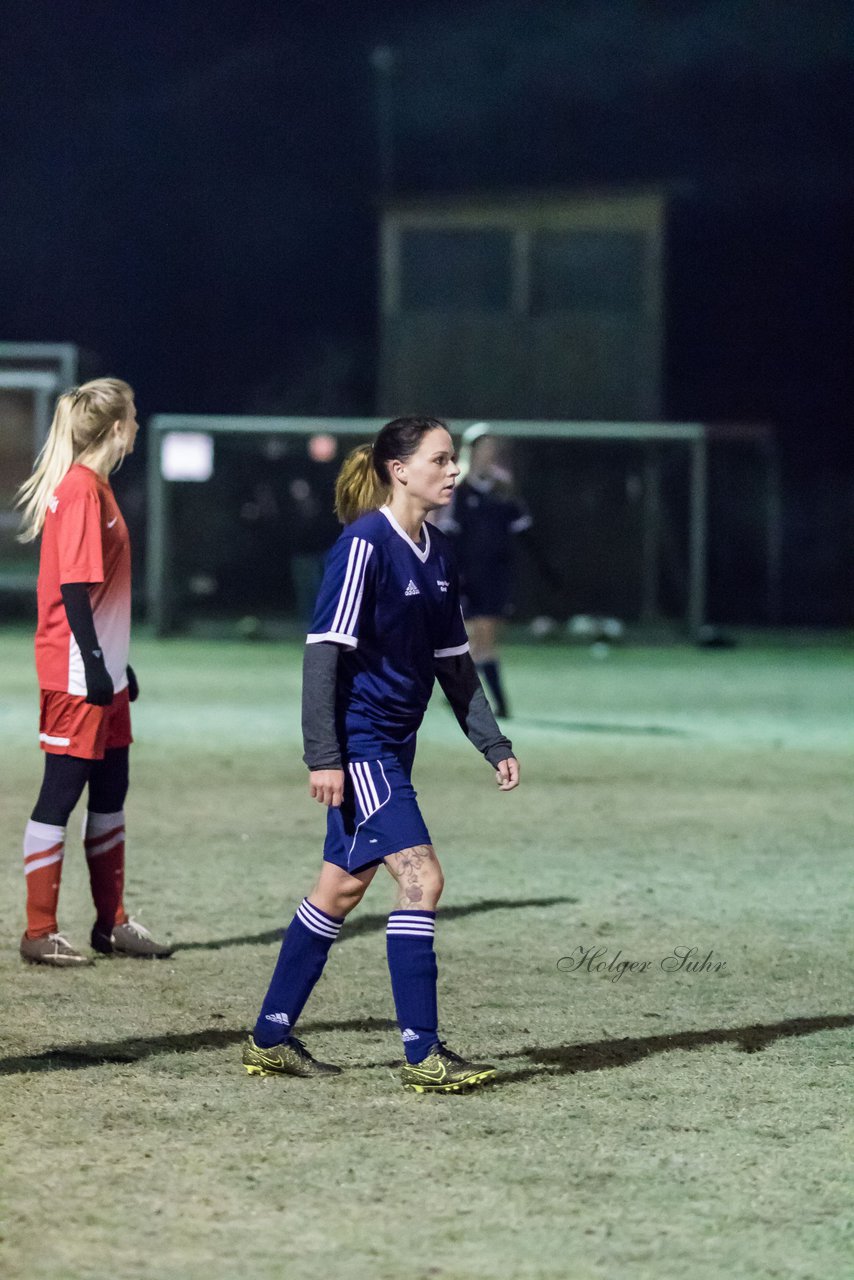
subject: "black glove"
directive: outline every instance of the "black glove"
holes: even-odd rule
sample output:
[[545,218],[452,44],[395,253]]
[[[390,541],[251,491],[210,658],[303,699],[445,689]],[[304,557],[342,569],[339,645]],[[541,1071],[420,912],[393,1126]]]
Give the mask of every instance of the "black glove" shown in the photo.
[[88,653],[82,652],[87,690],[86,701],[92,705],[101,706],[107,706],[111,704],[114,696],[114,687],[113,682],[104,662],[102,653],[100,649],[95,649]]
[[129,701],[134,702],[139,698],[139,686],[137,678],[132,667],[129,664],[126,669]]
[[61,584],[60,589],[70,628],[79,648],[83,663],[87,690],[86,701],[92,705],[107,706],[112,703],[114,692],[113,682],[107,670],[95,630],[87,583],[82,583]]

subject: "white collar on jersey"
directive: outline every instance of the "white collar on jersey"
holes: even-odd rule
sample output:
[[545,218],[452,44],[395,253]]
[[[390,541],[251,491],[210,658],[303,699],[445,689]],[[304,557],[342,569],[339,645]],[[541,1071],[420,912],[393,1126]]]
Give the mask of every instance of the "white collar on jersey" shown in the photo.
[[388,506],[383,506],[380,510],[400,537],[408,544],[422,563],[427,561],[430,551],[430,536],[427,522],[424,523],[423,528],[425,543],[423,550],[411,539],[396,519]]

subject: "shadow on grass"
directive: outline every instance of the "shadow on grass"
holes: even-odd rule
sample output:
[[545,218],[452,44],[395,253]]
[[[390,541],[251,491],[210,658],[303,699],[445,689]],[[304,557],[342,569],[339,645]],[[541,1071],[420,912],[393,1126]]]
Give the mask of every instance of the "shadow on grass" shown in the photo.
[[517,725],[561,732],[603,734],[621,736],[654,736],[687,738],[692,736],[689,731],[668,726],[650,725],[630,725],[602,722],[581,722],[520,716],[514,717],[513,724]]
[[[441,921],[448,921],[497,910],[514,910],[561,905],[576,905],[579,899],[571,897],[550,897],[529,899],[485,900],[473,903],[441,908]],[[199,942],[180,943],[175,946],[175,955],[181,952],[217,950],[232,946],[261,945],[282,941],[285,931],[283,927],[259,933]],[[385,930],[388,918],[388,912],[382,914],[376,913],[354,918],[348,921],[337,942],[336,946],[365,934]]]
[[[854,1026],[854,1015],[834,1015],[810,1018],[795,1018],[772,1024],[683,1032],[632,1039],[604,1040],[583,1044],[532,1048],[490,1056],[500,1059],[528,1057],[535,1066],[501,1073],[497,1086],[528,1080],[542,1074],[556,1075],[598,1071],[628,1066],[644,1057],[677,1049],[689,1050],[722,1043],[734,1043],[741,1052],[753,1053],[782,1038],[815,1034],[821,1031]],[[59,1047],[35,1054],[0,1059],[0,1076],[138,1063],[150,1057],[173,1053],[191,1054],[234,1046],[246,1038],[246,1029],[214,1028],[188,1033],[177,1033],[148,1038],[132,1038],[106,1043],[88,1043]],[[389,1019],[363,1018],[332,1022],[307,1022],[306,1031],[388,1032],[396,1030],[396,1024]],[[386,1061],[360,1064],[360,1068],[395,1065]]]
[[[173,1033],[149,1038],[133,1037],[111,1042],[90,1042],[53,1048],[37,1054],[0,1058],[0,1076],[67,1070],[78,1070],[101,1066],[133,1064],[158,1055],[177,1053],[190,1054],[226,1048],[240,1043],[246,1039],[248,1028],[232,1029],[220,1027],[210,1027],[188,1033]],[[305,1025],[306,1032],[346,1031],[367,1033],[397,1031],[397,1025],[393,1020],[367,1017],[341,1021],[308,1021]]]
[[779,1039],[810,1035],[822,1031],[854,1026],[854,1015],[829,1015],[818,1017],[789,1019],[773,1024],[679,1032],[645,1037],[595,1041],[587,1043],[545,1047],[535,1046],[511,1053],[493,1055],[500,1059],[526,1057],[535,1065],[502,1074],[497,1084],[505,1084],[527,1080],[542,1074],[560,1075],[599,1071],[626,1067],[646,1057],[675,1050],[695,1050],[718,1044],[733,1043],[738,1051],[750,1054],[759,1052]]

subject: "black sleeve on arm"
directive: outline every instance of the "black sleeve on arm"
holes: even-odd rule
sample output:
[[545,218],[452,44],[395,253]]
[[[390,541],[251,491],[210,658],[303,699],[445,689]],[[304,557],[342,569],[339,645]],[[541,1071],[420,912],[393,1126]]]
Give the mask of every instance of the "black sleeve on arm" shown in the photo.
[[448,700],[463,731],[471,742],[485,757],[490,764],[495,766],[503,760],[513,757],[512,743],[501,732],[485,696],[471,656],[469,652],[459,655],[435,659],[435,672],[440,685]]
[[305,645],[303,665],[302,704],[302,727],[304,750],[303,760],[310,770],[342,769],[341,751],[336,732],[335,719],[335,697],[339,646],[328,641]]
[[61,595],[72,634],[79,648],[84,667],[87,689],[87,701],[94,705],[109,705],[113,697],[113,682],[107,670],[96,632],[87,583],[69,583],[60,585]]

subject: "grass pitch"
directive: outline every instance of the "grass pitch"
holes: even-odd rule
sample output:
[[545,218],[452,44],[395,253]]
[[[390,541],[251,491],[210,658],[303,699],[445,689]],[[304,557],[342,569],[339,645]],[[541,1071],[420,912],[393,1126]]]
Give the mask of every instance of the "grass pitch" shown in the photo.
[[[129,803],[128,905],[159,934],[171,933],[181,948],[166,962],[103,961],[77,974],[21,966],[16,949],[23,924],[20,837],[41,777],[29,636],[6,631],[0,647],[0,732],[3,738],[0,1112],[4,1136],[0,1270],[8,1280],[227,1280],[235,1276],[408,1280],[647,1280],[788,1277],[842,1280],[852,1275],[851,1112],[852,654],[846,647],[616,650],[599,662],[585,649],[508,647],[505,664],[516,717],[508,725],[523,767],[523,787],[503,796],[442,705],[432,706],[421,737],[415,782],[448,879],[437,935],[443,1034],[454,1049],[498,1064],[503,1078],[492,1090],[461,1097],[416,1097],[399,1089],[392,1065],[400,1056],[385,965],[384,926],[392,882],[382,872],[345,929],[300,1026],[312,1051],[347,1068],[343,1077],[320,1081],[250,1079],[239,1066],[239,1046],[269,979],[281,930],[317,872],[323,814],[308,798],[299,752],[299,646],[138,640],[133,659],[141,681]],[[69,827],[60,924],[78,946],[87,940],[91,916],[77,815]]]

